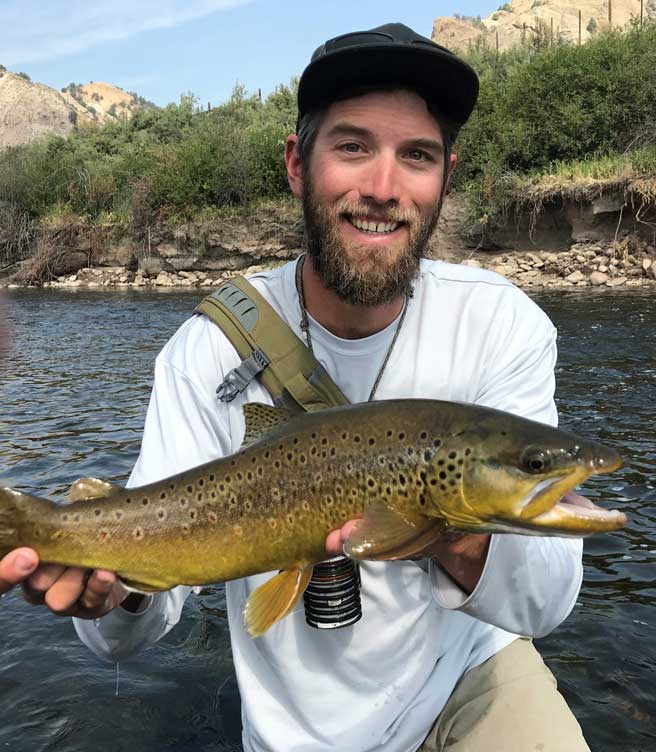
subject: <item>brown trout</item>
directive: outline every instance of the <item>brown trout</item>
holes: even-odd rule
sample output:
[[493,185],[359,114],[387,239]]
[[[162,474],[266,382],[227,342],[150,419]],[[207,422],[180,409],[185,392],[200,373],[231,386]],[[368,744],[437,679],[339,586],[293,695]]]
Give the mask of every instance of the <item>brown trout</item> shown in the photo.
[[244,611],[249,633],[256,637],[292,610],[311,577],[313,564],[326,558],[325,541],[328,533],[354,517],[360,520],[345,546],[345,554],[358,559],[387,560],[411,557],[448,530],[579,536],[617,529],[627,522],[623,513],[562,503],[561,496],[591,475],[615,470],[622,462],[614,451],[561,430],[495,410],[474,405],[414,399],[373,402],[300,415],[262,404],[245,405],[246,437],[241,451],[147,486],[125,489],[91,477],[78,480],[70,490],[71,504],[57,504],[5,488],[0,490],[0,554],[21,545],[35,548],[43,562],[116,571],[128,586],[146,592],[227,580],[282,569],[252,594]]

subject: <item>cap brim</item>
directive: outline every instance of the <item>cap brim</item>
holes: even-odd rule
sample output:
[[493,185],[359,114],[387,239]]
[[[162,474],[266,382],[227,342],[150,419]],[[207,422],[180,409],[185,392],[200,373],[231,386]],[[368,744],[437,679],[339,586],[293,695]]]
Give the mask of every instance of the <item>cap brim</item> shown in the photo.
[[424,49],[418,46],[385,44],[350,48],[333,52],[310,63],[304,71],[299,84],[298,97],[299,114],[304,113],[335,100],[350,90],[377,84],[397,85],[414,89],[431,98],[437,109],[456,124],[461,125],[467,121],[475,105],[479,88],[478,77],[472,67],[452,54],[428,46]]

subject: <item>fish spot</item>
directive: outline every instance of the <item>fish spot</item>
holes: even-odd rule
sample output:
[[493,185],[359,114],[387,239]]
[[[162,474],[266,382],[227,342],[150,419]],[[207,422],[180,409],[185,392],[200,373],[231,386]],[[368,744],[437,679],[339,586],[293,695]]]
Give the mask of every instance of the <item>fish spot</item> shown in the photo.
[[435,486],[437,484],[437,480],[435,478],[431,478],[430,480],[430,484],[431,486]]
[[103,529],[99,531],[99,540],[103,542],[109,539],[110,538],[110,534],[108,530],[104,529]]
[[76,523],[79,523],[80,521],[80,516],[81,515],[78,514],[74,515],[73,521]]
[[368,441],[369,446],[375,446],[376,442],[376,440],[374,437],[370,437]]
[[293,442],[293,444],[297,445],[299,442],[299,441],[298,437],[294,437]]
[[166,517],[166,511],[162,508],[161,508],[157,510],[157,516],[159,520],[164,520]]
[[166,498],[166,492],[161,492],[160,495],[160,499],[163,500]]
[[216,513],[212,511],[211,511],[207,513],[208,520],[212,525],[216,525],[218,521],[218,517]]
[[406,482],[406,477],[402,474],[401,473],[398,477],[399,481],[402,486],[405,486]]
[[249,481],[253,481],[254,477],[253,473],[250,471],[248,471],[247,474],[247,480]]
[[426,499],[424,495],[422,493],[419,498],[419,501],[421,506],[425,506],[426,502]]
[[456,470],[455,465],[451,464],[449,464],[447,470],[452,473]]
[[424,441],[428,438],[428,434],[426,431],[422,431],[420,434],[420,440]]
[[219,490],[220,492],[224,492],[225,491],[225,487],[224,483],[220,483],[219,486]]
[[342,496],[344,492],[342,487],[338,485],[335,487],[335,491],[336,495],[341,497]]
[[432,454],[430,451],[426,450],[424,453],[424,461],[426,462],[430,462],[432,458]]
[[412,447],[408,447],[406,451],[408,455],[409,456],[410,456],[414,453],[414,449]]
[[302,504],[302,507],[304,511],[309,512],[310,510],[310,505],[307,500],[304,500]]
[[186,498],[181,498],[179,503],[180,503],[181,508],[185,508],[186,507],[188,502]]
[[240,525],[236,525],[234,526],[233,527],[233,531],[235,535],[239,537],[242,535],[243,531],[241,526]]
[[243,481],[244,477],[242,473],[241,472],[237,472],[237,480],[239,481]]
[[310,450],[310,454],[313,456],[316,455],[317,452],[317,448],[313,446],[312,446]]
[[421,471],[419,476],[422,483],[425,484],[427,483],[427,475],[425,471]]
[[215,480],[215,476],[214,474],[210,474],[209,477],[209,482],[214,482]]
[[132,503],[132,500],[129,496],[125,501],[126,504],[129,505]]
[[434,438],[433,443],[434,448],[438,448],[441,446],[442,442],[440,439],[435,439]]
[[189,512],[189,516],[191,520],[195,520],[197,515],[196,510],[192,510]]
[[356,434],[353,438],[354,443],[356,443],[356,444],[361,442],[361,436]]
[[328,444],[328,440],[327,437],[323,437],[321,440],[321,444],[324,446]]
[[466,448],[464,453],[466,457],[467,456],[471,455],[472,451],[471,448]]
[[142,540],[144,536],[143,528],[139,527],[135,527],[132,533],[133,537],[136,540]]
[[269,459],[270,457],[270,451],[267,450],[264,455],[265,459]]
[[398,439],[399,441],[403,441],[404,440],[406,436],[405,432],[399,432],[398,435]]
[[386,493],[389,497],[392,493],[392,490],[390,486],[387,486],[385,490],[386,490]]
[[336,456],[336,451],[335,447],[331,447],[330,452],[330,456],[332,457]]
[[237,463],[235,459],[231,460],[231,463],[230,463],[232,467],[235,467]]
[[375,487],[375,481],[371,478],[369,478],[367,482],[367,485],[371,488]]
[[184,523],[181,525],[181,529],[183,534],[189,534],[191,529],[189,525],[190,524]]
[[269,518],[268,522],[270,526],[272,529],[276,529],[277,525],[277,520],[273,518]]
[[458,472],[455,477],[457,478],[455,479],[461,479],[463,477],[462,473]]
[[450,485],[452,486],[456,486],[456,481],[453,479],[452,478],[449,482]]
[[148,506],[149,502],[148,498],[143,498],[142,501],[142,505],[144,506]]
[[292,514],[288,514],[287,516],[287,520],[290,525],[293,525],[294,523],[294,519]]
[[94,512],[95,516],[101,516],[102,514],[102,510],[100,509],[95,509]]
[[119,521],[121,520],[123,516],[123,512],[119,511],[121,510],[116,510],[115,513],[115,518],[118,522]]
[[202,478],[198,480],[198,486],[201,487],[204,485],[204,479]]
[[346,465],[346,469],[349,473],[353,471],[353,466],[351,463],[347,463]]
[[230,482],[231,484],[231,476],[229,475],[228,474],[225,478],[225,482],[229,484]]
[[212,491],[210,495],[212,500],[215,500],[217,495],[215,491]]
[[393,431],[391,430],[387,430],[386,435],[389,439],[390,438],[393,436]]
[[447,478],[447,473],[444,471],[440,471],[439,475],[440,479],[444,480],[445,479]]
[[288,452],[286,456],[287,456],[287,460],[290,461],[293,459],[293,454],[292,452]]
[[63,516],[62,514],[62,520],[65,524],[66,523],[69,521],[69,516],[68,514],[64,514]]
[[274,462],[274,466],[277,470],[278,469],[281,467],[281,463],[279,460],[275,460]]
[[318,436],[316,432],[313,432],[311,435],[311,439],[315,440],[317,437]]
[[251,511],[252,509],[253,504],[252,503],[250,500],[246,500],[244,505],[246,510],[247,511]]
[[349,435],[348,432],[344,431],[343,433],[342,431],[341,437],[342,441],[346,441],[347,440]]
[[457,461],[457,463],[460,467],[461,466],[464,464],[464,460],[461,458],[460,457]]
[[193,487],[192,485],[188,485],[186,489],[188,493],[192,493],[193,491]]
[[450,453],[449,451],[448,458],[451,459],[455,459],[457,456],[457,452],[455,451],[451,451]]
[[325,459],[328,456],[326,451],[324,449],[321,453],[321,457]]
[[440,488],[442,491],[446,491],[447,489],[446,485],[442,484],[440,484]]
[[302,464],[306,464],[307,462],[307,458],[305,454],[300,454],[299,458],[299,462]]
[[256,472],[259,477],[262,477],[264,473],[264,470],[262,466],[258,466]]
[[199,502],[203,500],[203,494],[202,492],[197,494],[197,501],[199,501]]
[[501,431],[501,436],[507,436],[507,432],[505,431]]
[[443,459],[439,459],[438,461],[438,465],[440,466],[444,466],[445,462],[445,460]]
[[280,500],[282,495],[281,494],[280,489],[277,487],[273,487],[271,490],[271,494],[272,498],[276,501]]

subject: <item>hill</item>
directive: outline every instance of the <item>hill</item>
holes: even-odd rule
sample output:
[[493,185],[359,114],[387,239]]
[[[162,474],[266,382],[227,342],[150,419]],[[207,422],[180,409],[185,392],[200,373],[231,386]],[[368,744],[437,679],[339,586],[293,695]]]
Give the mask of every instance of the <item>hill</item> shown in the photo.
[[94,82],[85,85],[71,84],[61,91],[40,83],[33,82],[24,74],[13,73],[0,67],[0,149],[34,142],[48,135],[68,135],[79,125],[88,124],[103,125],[110,121],[119,119],[147,106],[153,106],[144,99],[110,84]]
[[[553,28],[553,38],[572,43],[579,43],[579,11],[581,11],[581,41],[585,43],[597,33],[609,27],[609,0],[579,0],[573,4],[566,0],[511,0],[483,19],[458,15],[454,17],[439,17],[434,20],[432,35],[433,40],[449,48],[464,49],[473,44],[483,43],[495,48],[498,33],[499,50],[504,50],[518,44],[549,42]],[[631,20],[640,18],[641,0],[611,0],[612,27],[625,27]],[[656,19],[656,0],[644,0],[643,19]]]

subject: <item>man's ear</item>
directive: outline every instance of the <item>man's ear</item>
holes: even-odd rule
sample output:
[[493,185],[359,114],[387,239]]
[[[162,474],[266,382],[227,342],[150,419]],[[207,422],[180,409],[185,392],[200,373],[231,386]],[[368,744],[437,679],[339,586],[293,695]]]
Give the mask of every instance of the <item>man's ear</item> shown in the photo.
[[298,198],[302,198],[303,190],[303,172],[301,163],[298,152],[297,145],[298,138],[296,134],[288,135],[285,146],[285,160],[289,185],[293,194]]
[[452,176],[454,171],[457,164],[457,156],[455,153],[451,153],[449,160],[449,163],[447,168],[446,183],[444,191],[445,194],[449,193],[451,185]]

